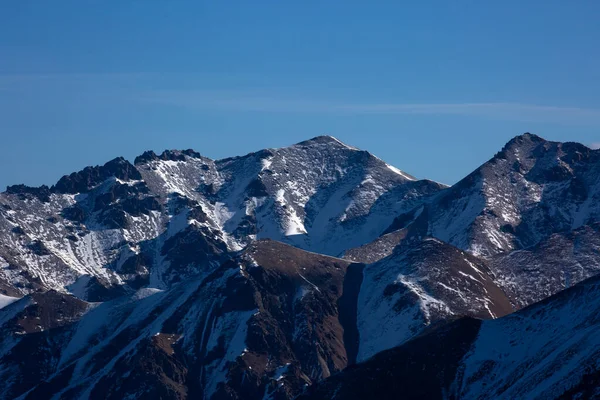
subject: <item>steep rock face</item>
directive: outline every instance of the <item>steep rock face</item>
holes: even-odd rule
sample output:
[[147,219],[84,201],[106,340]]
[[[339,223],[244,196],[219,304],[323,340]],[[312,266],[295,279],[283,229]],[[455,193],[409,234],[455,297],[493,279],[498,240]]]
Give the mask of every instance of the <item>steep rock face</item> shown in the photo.
[[87,167],[82,171],[73,173],[60,179],[51,189],[53,192],[65,194],[73,194],[84,193],[97,186],[109,178],[114,177],[123,181],[140,180],[141,176],[134,166],[122,157],[111,160],[102,166],[91,167]]
[[450,398],[473,399],[506,398],[547,399],[572,398],[596,398],[599,394],[600,374],[597,361],[600,350],[600,342],[597,335],[600,281],[594,277],[530,307],[496,320],[482,322],[463,319],[395,348],[381,353],[369,360],[311,387],[301,399],[355,399],[373,396],[386,399],[398,398],[400,392],[404,398]]
[[[428,218],[428,234],[477,255],[489,257],[499,253],[531,246],[557,232],[569,231],[598,220],[600,209],[597,201],[600,197],[600,152],[575,143],[550,142],[531,134],[525,134],[510,141],[501,152],[457,184],[441,193],[427,206]],[[395,228],[401,228],[403,223],[396,223]]]

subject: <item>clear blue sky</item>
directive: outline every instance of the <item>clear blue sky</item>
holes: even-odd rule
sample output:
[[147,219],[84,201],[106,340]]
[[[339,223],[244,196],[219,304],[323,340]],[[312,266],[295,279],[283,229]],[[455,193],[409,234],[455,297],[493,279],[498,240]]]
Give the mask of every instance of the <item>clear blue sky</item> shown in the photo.
[[192,148],[213,159],[243,154],[266,147],[280,147],[322,134],[329,134],[365,150],[414,175],[453,184],[494,154],[512,136],[529,131],[554,140],[600,143],[600,1],[556,1],[207,1],[125,0],[29,1],[4,1],[0,7],[0,188],[8,184],[52,184],[64,174],[123,155],[131,160],[146,149]]

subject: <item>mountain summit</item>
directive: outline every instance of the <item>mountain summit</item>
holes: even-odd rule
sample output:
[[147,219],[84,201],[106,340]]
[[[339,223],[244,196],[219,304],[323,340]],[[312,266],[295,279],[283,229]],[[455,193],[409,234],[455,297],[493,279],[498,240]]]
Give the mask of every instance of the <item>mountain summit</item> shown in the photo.
[[[0,257],[20,273],[0,273],[0,282],[20,281],[17,292],[25,294],[39,286],[64,291],[71,285],[78,288],[91,277],[107,287],[119,287],[126,282],[162,288],[222,261],[225,255],[239,250],[256,239],[269,238],[285,242],[307,250],[333,255],[374,240],[386,229],[390,219],[410,209],[441,189],[441,185],[428,181],[418,181],[367,152],[346,145],[331,136],[320,136],[289,147],[263,150],[240,157],[212,160],[192,150],[168,150],[159,155],[149,151],[137,157],[134,165],[120,157],[100,166],[90,167],[63,177],[51,188],[10,187],[1,197],[0,224],[8,234],[0,239]],[[170,259],[173,248],[190,241],[202,243],[200,250]]]

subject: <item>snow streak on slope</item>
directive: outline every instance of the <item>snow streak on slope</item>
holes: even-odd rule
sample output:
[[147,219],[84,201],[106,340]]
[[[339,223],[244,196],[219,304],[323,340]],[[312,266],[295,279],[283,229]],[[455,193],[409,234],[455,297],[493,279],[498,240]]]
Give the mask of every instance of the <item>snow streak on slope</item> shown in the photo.
[[0,309],[1,309],[9,305],[18,300],[20,299],[18,298],[7,296],[0,294]]

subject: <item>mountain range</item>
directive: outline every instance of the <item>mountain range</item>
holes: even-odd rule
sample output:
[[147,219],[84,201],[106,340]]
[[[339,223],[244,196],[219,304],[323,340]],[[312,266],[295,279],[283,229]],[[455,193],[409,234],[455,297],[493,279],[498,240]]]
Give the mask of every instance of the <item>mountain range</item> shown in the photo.
[[534,399],[589,398],[600,396],[599,341],[596,337],[600,257],[600,151],[575,143],[550,142],[528,132],[515,138],[484,164],[452,187],[410,175],[371,154],[324,135],[284,148],[262,150],[239,157],[212,160],[193,150],[146,151],[132,162],[120,158],[64,176],[52,187],[9,186],[0,196],[0,332],[0,399],[293,399],[347,398]]

